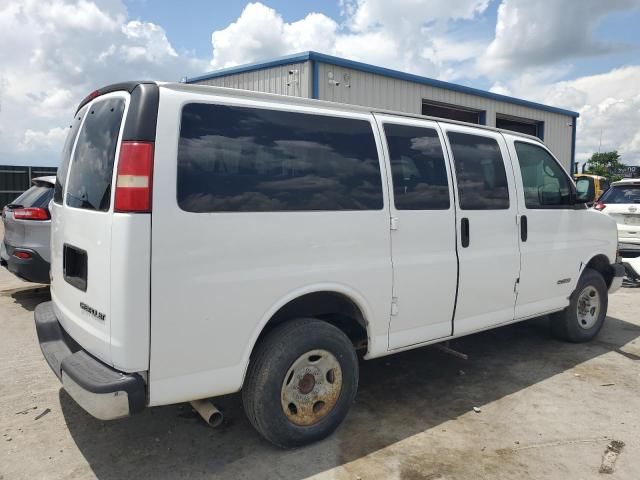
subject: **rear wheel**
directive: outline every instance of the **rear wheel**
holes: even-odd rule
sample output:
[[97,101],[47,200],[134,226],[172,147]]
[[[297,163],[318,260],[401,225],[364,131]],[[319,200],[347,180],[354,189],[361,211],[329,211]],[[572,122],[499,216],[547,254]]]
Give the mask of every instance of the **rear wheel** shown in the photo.
[[605,320],[608,304],[608,292],[606,284],[602,276],[598,271],[587,268],[581,276],[577,286],[570,298],[570,304],[566,309],[551,316],[551,325],[553,333],[561,339],[577,343],[591,340],[598,334]]
[[244,408],[251,423],[261,435],[274,444],[287,448],[305,445],[320,440],[334,431],[344,419],[355,397],[358,381],[358,362],[354,347],[348,337],[335,326],[316,319],[306,318],[293,320],[277,327],[261,341],[253,355],[242,392]]

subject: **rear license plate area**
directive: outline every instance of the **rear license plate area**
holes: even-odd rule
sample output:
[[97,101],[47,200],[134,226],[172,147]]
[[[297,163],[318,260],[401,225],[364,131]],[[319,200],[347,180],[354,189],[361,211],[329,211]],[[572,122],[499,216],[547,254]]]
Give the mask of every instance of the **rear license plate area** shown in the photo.
[[640,225],[640,215],[636,215],[630,214],[632,215],[625,215],[624,218],[624,223],[627,225]]
[[71,245],[65,244],[63,248],[63,275],[66,282],[82,291],[86,291],[87,287],[87,252]]

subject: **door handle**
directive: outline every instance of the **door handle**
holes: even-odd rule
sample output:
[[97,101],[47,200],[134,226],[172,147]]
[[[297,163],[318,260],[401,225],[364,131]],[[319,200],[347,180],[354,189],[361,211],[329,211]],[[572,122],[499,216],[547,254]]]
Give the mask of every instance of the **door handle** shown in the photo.
[[461,244],[463,248],[465,248],[469,246],[470,240],[469,223],[469,219],[467,218],[462,218],[461,221]]
[[523,214],[520,219],[520,223],[521,237],[522,242],[526,242],[528,237],[528,226],[527,217]]

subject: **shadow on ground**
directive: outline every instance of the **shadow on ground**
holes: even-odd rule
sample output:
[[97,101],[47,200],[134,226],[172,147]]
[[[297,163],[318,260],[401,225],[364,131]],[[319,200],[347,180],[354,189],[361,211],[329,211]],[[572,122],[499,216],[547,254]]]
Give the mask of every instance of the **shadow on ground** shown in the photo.
[[39,287],[21,291],[11,294],[11,298],[23,308],[29,311],[34,311],[36,306],[41,303],[51,300],[50,292],[48,287]]
[[611,351],[621,351],[620,347],[640,336],[640,327],[615,318],[609,318],[597,340],[587,344],[569,344],[550,339],[546,319],[522,323],[463,338],[450,345],[471,357],[466,361],[428,347],[372,361],[362,362],[360,386],[355,405],[347,419],[334,435],[322,442],[300,450],[284,451],[272,446],[257,435],[244,416],[239,395],[224,397],[217,402],[228,419],[222,429],[212,430],[192,413],[188,405],[153,408],[131,418],[110,422],[100,422],[82,411],[64,391],[59,392],[62,410],[74,440],[97,476],[104,479],[135,477],[168,478],[193,477],[301,479],[354,460],[467,413],[475,406],[482,406],[542,381],[595,357]]

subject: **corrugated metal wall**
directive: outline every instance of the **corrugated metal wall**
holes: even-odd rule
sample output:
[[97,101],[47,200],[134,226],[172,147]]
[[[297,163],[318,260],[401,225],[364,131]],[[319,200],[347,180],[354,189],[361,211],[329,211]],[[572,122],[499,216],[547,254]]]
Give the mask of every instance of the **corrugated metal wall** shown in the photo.
[[559,114],[445,89],[425,85],[323,63],[318,63],[319,69],[318,75],[319,83],[318,87],[319,99],[384,109],[396,110],[410,113],[421,114],[422,100],[431,100],[486,111],[486,124],[494,127],[497,113],[544,122],[544,142],[569,171],[570,170],[572,142],[572,117]]
[[0,165],[0,209],[12,201],[31,186],[31,179],[42,176],[55,175],[57,168],[53,167],[39,167],[17,166],[4,166]]
[[199,84],[226,87],[301,97],[310,98],[311,80],[309,73],[309,62],[303,62],[273,67],[247,72],[232,74],[225,76],[194,82]]
[[[572,143],[572,129],[573,117],[460,92],[426,85],[324,63],[317,61],[318,98],[322,100],[421,114],[422,100],[429,100],[486,111],[486,125],[495,126],[496,113],[506,115],[544,122],[544,141],[566,168],[570,171]],[[221,76],[216,78],[198,81],[193,83],[234,88],[310,98],[312,97],[312,71],[311,62],[306,61]]]

